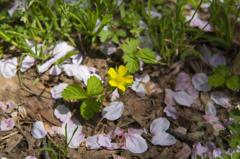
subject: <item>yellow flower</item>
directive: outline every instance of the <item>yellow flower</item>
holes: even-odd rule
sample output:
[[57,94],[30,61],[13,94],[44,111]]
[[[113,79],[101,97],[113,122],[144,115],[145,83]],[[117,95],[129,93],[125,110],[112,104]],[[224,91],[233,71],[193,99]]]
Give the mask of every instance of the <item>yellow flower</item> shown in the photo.
[[133,76],[131,75],[127,75],[127,68],[125,66],[121,65],[118,70],[117,72],[112,68],[111,67],[107,73],[110,77],[110,79],[109,84],[114,87],[118,87],[120,89],[125,92],[125,86],[133,82]]

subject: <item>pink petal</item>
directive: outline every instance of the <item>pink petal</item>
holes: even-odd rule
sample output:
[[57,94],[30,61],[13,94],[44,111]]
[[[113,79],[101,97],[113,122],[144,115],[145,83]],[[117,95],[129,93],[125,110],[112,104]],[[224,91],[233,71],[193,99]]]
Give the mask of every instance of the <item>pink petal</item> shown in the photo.
[[71,112],[69,108],[65,107],[65,105],[59,105],[55,108],[54,113],[54,115],[59,119],[60,119],[61,122],[66,123],[70,120],[71,116]]
[[71,56],[72,60],[72,63],[75,64],[81,64],[81,63],[83,59],[83,54],[80,52],[76,54]]
[[4,104],[6,103],[0,102],[0,106],[3,111],[7,110],[7,108],[8,110],[7,105]]
[[145,152],[148,148],[148,146],[145,140],[146,139],[143,139],[141,135],[135,134],[131,134],[133,135],[129,135],[126,140],[126,146],[130,152],[135,153],[141,153]]
[[17,63],[18,65],[17,61],[17,58],[15,57],[11,58],[10,58],[2,62],[1,66],[1,70],[2,76],[6,78],[10,78],[14,77],[17,71]]
[[159,53],[155,52],[156,59],[157,61],[161,59],[161,55],[160,57]]
[[145,128],[144,127],[141,129],[128,128],[128,134],[137,134],[141,135],[143,133],[147,134],[147,132]]
[[87,66],[83,65],[79,65],[81,66],[78,66],[77,71],[75,69],[76,73],[75,75],[79,80],[83,81],[84,79],[88,79],[90,77],[90,73]]
[[215,55],[211,57],[210,62],[211,65],[215,67],[217,67],[219,65],[226,65],[226,59],[223,55],[219,54],[215,54]]
[[52,96],[53,99],[57,99],[62,98],[62,93],[64,90],[68,85],[67,83],[61,83],[58,85],[53,87],[50,92]]
[[114,159],[127,159],[124,157],[122,157],[118,155],[114,154],[112,154],[113,158]]
[[44,125],[41,121],[38,121],[34,123],[33,126],[32,131],[31,132],[34,138],[39,139],[43,138],[47,133],[45,130]]
[[171,106],[176,105],[176,103],[174,99],[175,92],[173,92],[173,91],[169,89],[165,89],[165,101],[166,105],[170,105]]
[[90,145],[90,149],[99,149],[101,147],[98,143],[98,136],[100,135],[94,135],[96,136],[89,137],[87,138],[86,143],[86,144],[87,149]]
[[175,144],[177,141],[174,136],[171,135],[165,132],[161,132],[159,133],[151,139],[153,140],[151,141],[153,145],[169,146]]
[[151,134],[156,135],[160,134],[158,133],[162,133],[164,132],[169,128],[170,124],[170,123],[166,118],[162,117],[161,117],[157,119],[156,119],[152,122],[150,126],[150,130]]
[[131,89],[135,91],[140,98],[145,96],[146,91],[144,87],[140,82],[136,81],[134,81],[133,85],[129,87],[133,88]]
[[12,101],[9,101],[5,103],[7,107],[7,109],[14,108],[12,107],[17,107],[16,103]]
[[192,99],[197,99],[199,96],[199,91],[197,91],[195,87],[191,84],[189,85],[182,90],[192,97]]
[[[85,136],[84,133],[80,132],[76,132],[73,137],[71,136],[74,134],[68,134],[67,141],[68,139],[68,142],[71,140],[71,141],[68,147],[74,149],[78,147],[84,139]],[[71,139],[72,138],[72,141]]]
[[215,91],[217,92],[212,92],[210,96],[211,100],[213,100],[216,104],[220,105],[225,108],[228,108],[232,105],[229,103],[229,99],[224,93],[220,92]]
[[204,44],[201,49],[201,54],[204,59],[209,63],[211,58],[211,52],[210,51],[205,44]]
[[61,65],[56,65],[52,66],[49,72],[49,75],[57,75],[61,74],[64,70],[64,66],[63,68]]
[[110,101],[113,101],[120,97],[119,92],[118,94],[118,89],[114,89],[116,90],[109,96],[111,97]]
[[111,130],[108,134],[110,138],[111,139],[115,138],[116,135],[120,136],[124,135],[125,132],[121,129],[118,127],[114,128],[116,129]]
[[116,45],[109,41],[105,41],[107,42],[102,43],[99,48],[99,49],[102,53],[106,55],[110,55],[114,53],[114,51],[115,53],[117,49],[115,48],[117,48]]
[[113,102],[111,103],[106,107],[102,110],[102,114],[103,118],[105,118],[112,121],[115,120],[116,120],[121,117],[122,114],[124,109],[124,106],[122,102]]
[[88,69],[91,74],[95,74],[96,72],[96,68],[94,67],[88,67]]
[[191,79],[189,75],[183,72],[181,72],[181,74],[180,72],[175,80],[176,84],[176,86],[175,90],[182,90],[186,87],[191,84]]
[[67,123],[67,134],[72,134],[77,127],[78,125],[78,128],[76,132],[76,133],[80,133],[82,131],[82,127],[80,123],[76,119],[72,118],[66,123],[63,123],[62,126],[62,133],[65,137],[65,127]]
[[220,159],[221,157],[222,152],[221,149],[217,148],[215,148],[213,152],[213,157],[215,158],[219,157]]
[[164,113],[166,113],[168,117],[171,117],[176,120],[176,118],[177,120],[179,116],[176,110],[173,106],[168,105],[166,108],[165,106]]
[[218,119],[218,117],[216,117],[213,115],[211,114],[207,114],[209,115],[203,115],[203,118],[208,121],[217,121]]
[[48,70],[50,66],[58,60],[59,59],[53,58],[47,61],[41,65],[38,65],[38,69],[40,73],[42,73]]
[[210,90],[211,90],[211,86],[208,85],[208,78],[209,78],[206,74],[202,73],[197,73],[199,74],[195,74],[192,79],[192,82],[195,87],[198,91],[202,91],[206,92]]
[[217,110],[215,106],[210,102],[209,101],[205,107],[205,114],[208,114],[206,115],[211,114],[214,116],[216,116],[217,112]]
[[9,119],[5,119],[1,121],[1,131],[7,131],[11,130],[14,126],[14,122],[12,118],[7,118]]
[[134,75],[135,81],[140,82],[146,83],[151,80],[150,79],[150,78],[148,74],[144,74],[140,75],[136,73]]
[[201,144],[199,142],[195,142],[195,144],[193,146],[192,155],[192,159],[196,159],[197,155],[202,156],[203,152],[203,148]]
[[213,125],[212,123],[213,128],[218,131],[226,129],[226,128],[221,122],[217,121],[215,121]]
[[76,51],[76,50],[73,46],[69,45],[65,42],[63,41],[59,41],[56,45],[53,51],[53,54],[54,58],[59,59],[66,56],[67,53],[71,51]]
[[28,156],[24,159],[38,159],[34,156]]
[[20,70],[22,72],[24,72],[28,69],[36,64],[36,59],[33,57],[28,55],[23,59],[22,64]]
[[186,93],[182,91],[178,92],[176,92],[174,96],[175,101],[179,104],[181,105],[188,106],[190,107],[193,102],[192,98],[190,97],[192,96],[190,96]]
[[111,140],[109,135],[103,134],[99,134],[98,137],[98,144],[103,147],[108,148],[112,147],[111,146]]

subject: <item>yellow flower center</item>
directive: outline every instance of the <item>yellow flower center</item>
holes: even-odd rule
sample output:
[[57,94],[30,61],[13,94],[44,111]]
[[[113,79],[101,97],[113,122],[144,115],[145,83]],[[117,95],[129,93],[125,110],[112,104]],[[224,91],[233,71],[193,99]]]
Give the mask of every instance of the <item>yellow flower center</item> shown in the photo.
[[115,80],[116,80],[117,83],[121,83],[123,80],[124,79],[120,76],[117,76]]

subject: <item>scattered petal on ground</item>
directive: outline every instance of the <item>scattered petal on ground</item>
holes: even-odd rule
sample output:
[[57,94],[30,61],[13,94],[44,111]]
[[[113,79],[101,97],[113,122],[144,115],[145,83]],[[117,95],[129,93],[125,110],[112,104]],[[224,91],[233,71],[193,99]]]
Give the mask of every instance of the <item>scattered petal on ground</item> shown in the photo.
[[102,110],[102,116],[107,119],[112,121],[115,120],[116,120],[121,117],[122,114],[124,109],[124,106],[122,102],[113,102],[111,103],[106,107]]
[[211,86],[208,85],[208,78],[209,78],[206,74],[202,73],[197,73],[199,74],[195,74],[192,79],[192,82],[195,87],[198,91],[202,91],[206,92],[211,90]]
[[179,116],[176,110],[173,106],[167,105],[169,106],[165,107],[164,111],[168,117],[171,117],[176,120],[176,118],[177,120]]
[[217,92],[212,92],[210,96],[211,100],[213,100],[216,104],[220,105],[225,108],[228,108],[232,105],[229,103],[229,99],[224,93],[220,92],[215,91]]
[[226,65],[226,60],[224,56],[220,54],[215,54],[217,55],[212,56],[210,60],[210,64],[215,67],[219,66],[220,65]]
[[1,131],[7,131],[11,130],[14,126],[14,122],[12,118],[7,118],[9,119],[5,119],[1,121]]
[[175,80],[176,84],[176,86],[175,90],[182,90],[186,87],[191,84],[191,79],[189,75],[183,72],[181,72],[181,74],[180,72]]
[[127,149],[133,153],[141,153],[145,152],[148,148],[147,144],[145,140],[146,139],[143,139],[141,135],[135,134],[131,134],[133,135],[129,135],[126,140],[126,147],[129,148]]
[[[73,137],[73,134],[68,134],[67,138],[69,143],[70,139],[71,141],[68,147],[73,149],[78,147],[84,139],[85,136],[84,133],[80,132],[76,132]],[[72,137],[72,141],[71,139]]]
[[106,55],[110,55],[114,53],[115,51],[116,53],[117,48],[116,50],[116,45],[111,42],[107,41],[103,43],[102,43],[99,48],[99,49],[102,53]]
[[44,124],[40,121],[38,121],[34,123],[33,126],[32,131],[31,132],[34,138],[39,139],[43,138],[47,133],[45,130]]
[[54,113],[54,115],[59,119],[60,119],[61,122],[66,123],[70,120],[71,116],[71,112],[69,108],[65,107],[65,105],[59,105],[55,108]]
[[216,116],[217,112],[217,110],[215,106],[210,102],[209,101],[205,107],[205,114],[211,114],[215,116]]
[[151,143],[152,141],[153,146],[154,145],[169,146],[175,144],[177,141],[174,136],[171,135],[165,132],[161,132],[159,133],[153,137]]
[[1,69],[2,76],[6,78],[10,78],[14,77],[17,71],[17,64],[18,66],[17,58],[15,57],[7,59],[6,60],[2,62],[0,67]]
[[133,88],[131,89],[135,91],[138,96],[139,98],[140,96],[140,98],[145,96],[146,91],[143,85],[144,84],[142,84],[139,82],[138,81],[134,81],[133,85],[129,87]]
[[101,147],[98,143],[98,135],[94,135],[96,136],[89,137],[87,138],[86,143],[86,147],[89,148],[90,146],[90,149],[99,149]]
[[62,93],[64,90],[68,85],[67,83],[61,83],[58,85],[53,87],[50,92],[52,96],[52,98],[57,99],[62,98]]
[[150,79],[150,78],[148,74],[144,74],[140,75],[138,74],[134,74],[135,81],[140,82],[146,83],[151,80]]
[[186,92],[182,91],[178,92],[176,92],[174,96],[175,101],[179,104],[181,105],[188,106],[190,107],[193,102],[192,97],[187,94]]
[[162,117],[157,119],[156,119],[152,122],[150,126],[150,130],[151,134],[156,135],[159,133],[164,132],[169,128],[170,124],[170,123],[166,118]]
[[38,159],[34,156],[28,156],[24,159]]

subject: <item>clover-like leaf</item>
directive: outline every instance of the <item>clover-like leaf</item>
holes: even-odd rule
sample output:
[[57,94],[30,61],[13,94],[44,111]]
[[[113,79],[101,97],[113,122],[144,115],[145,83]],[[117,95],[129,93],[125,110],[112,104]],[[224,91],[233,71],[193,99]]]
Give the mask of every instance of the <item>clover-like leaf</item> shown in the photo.
[[239,76],[235,75],[233,76],[231,76],[231,77],[227,79],[226,85],[229,89],[236,90],[240,89],[240,80]]
[[102,84],[101,80],[99,79],[95,76],[92,76],[88,79],[87,84],[87,95],[90,96],[98,95],[103,92],[104,88],[101,86]]
[[138,58],[133,55],[128,54],[124,54],[123,57],[124,62],[128,64],[126,66],[130,73],[134,73],[139,70],[139,62]]
[[87,98],[89,99],[84,100],[81,106],[81,115],[86,119],[90,119],[94,114],[95,111],[97,113],[100,109],[100,107],[101,103],[98,102],[91,98]]
[[209,85],[214,87],[218,87],[224,84],[225,82],[226,84],[226,79],[225,78],[221,73],[217,72],[214,73],[214,74],[209,77],[208,83]]
[[215,73],[218,72],[220,73],[225,77],[230,73],[231,69],[229,66],[224,65],[220,65],[214,68],[213,69],[213,70]]
[[66,87],[62,93],[62,97],[68,99],[83,99],[88,97],[87,94],[84,89],[80,86],[76,84],[72,84],[74,85],[70,85]]

